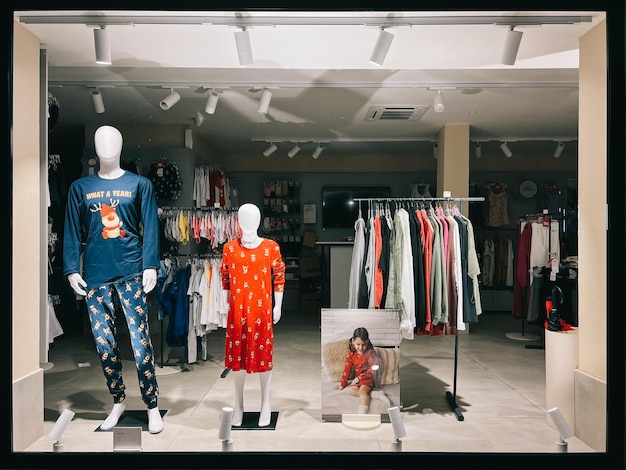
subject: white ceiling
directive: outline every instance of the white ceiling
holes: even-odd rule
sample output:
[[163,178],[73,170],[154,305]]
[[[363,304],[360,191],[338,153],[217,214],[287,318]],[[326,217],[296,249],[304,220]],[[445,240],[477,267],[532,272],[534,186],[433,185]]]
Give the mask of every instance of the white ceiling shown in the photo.
[[[403,141],[435,141],[439,130],[446,124],[469,124],[472,141],[574,140],[578,132],[578,38],[604,18],[603,12],[558,11],[420,12],[366,12],[90,11],[47,11],[15,12],[15,17],[37,36],[47,52],[49,67],[49,90],[60,102],[59,128],[81,124],[186,124],[202,134],[219,152],[233,154],[260,154],[271,141],[285,141],[278,152],[286,153],[294,141],[313,149],[318,141],[327,147],[321,159],[334,153],[411,152],[411,144]],[[424,114],[415,121],[369,121],[364,118],[372,106],[425,106]],[[96,24],[108,24],[112,49],[112,65],[96,65],[93,35]],[[506,33],[512,23],[523,35],[515,66],[499,64]],[[368,62],[381,25],[395,36],[382,67]],[[254,64],[239,66],[234,36],[243,24],[250,34]],[[268,114],[257,113],[260,90],[265,87],[273,94]],[[214,115],[204,113],[209,88],[215,88],[221,96]],[[106,112],[95,114],[89,94],[95,86],[102,94]],[[172,89],[179,93],[182,99],[166,112],[158,104]],[[443,89],[446,110],[438,114],[431,109],[436,90]],[[571,16],[584,20],[574,24],[549,24]],[[205,121],[196,128],[193,119],[199,112]]]

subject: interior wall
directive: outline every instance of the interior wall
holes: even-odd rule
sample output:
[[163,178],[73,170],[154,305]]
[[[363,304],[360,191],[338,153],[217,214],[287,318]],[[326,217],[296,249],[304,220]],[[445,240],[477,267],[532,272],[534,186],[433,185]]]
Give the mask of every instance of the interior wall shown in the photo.
[[607,184],[607,148],[606,139],[597,137],[607,135],[607,86],[606,23],[602,22],[580,38],[579,159],[579,228],[578,233],[580,274],[579,285],[584,286],[579,295],[580,314],[578,371],[575,375],[576,406],[575,429],[576,435],[598,451],[604,451],[606,445],[607,334]]
[[21,25],[15,22],[14,29],[15,36],[13,86],[13,169],[12,226],[14,241],[12,245],[12,281],[11,331],[13,348],[11,357],[13,390],[12,396],[13,428],[13,446],[18,449],[30,444],[43,434],[43,373],[39,365],[40,305],[42,292],[46,292],[45,286],[40,285],[40,277],[42,257],[41,248],[40,216],[42,208],[40,202],[40,142],[38,130],[33,128],[33,123],[38,123],[40,114],[40,60],[39,39]]

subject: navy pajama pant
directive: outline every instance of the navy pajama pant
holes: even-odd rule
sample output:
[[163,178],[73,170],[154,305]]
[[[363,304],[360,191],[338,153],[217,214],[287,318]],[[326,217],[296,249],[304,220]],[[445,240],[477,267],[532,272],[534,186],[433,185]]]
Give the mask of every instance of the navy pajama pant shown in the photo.
[[147,295],[143,290],[141,274],[128,280],[110,283],[97,287],[90,287],[87,293],[86,302],[93,336],[109,391],[113,398],[115,403],[121,403],[125,398],[125,387],[122,376],[122,358],[120,357],[116,337],[116,317],[121,307],[128,326],[133,354],[136,366],[139,385],[143,401],[149,409],[157,407],[158,386],[155,373],[154,352],[149,332]]

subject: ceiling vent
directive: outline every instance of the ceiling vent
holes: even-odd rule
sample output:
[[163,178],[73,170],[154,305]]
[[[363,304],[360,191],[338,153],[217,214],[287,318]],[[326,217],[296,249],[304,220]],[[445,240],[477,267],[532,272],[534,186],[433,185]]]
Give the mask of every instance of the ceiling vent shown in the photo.
[[410,120],[414,121],[420,119],[430,107],[430,105],[419,105],[415,106],[401,105],[392,106],[388,105],[382,105],[378,106],[373,106],[369,108],[364,120],[369,121],[405,121]]

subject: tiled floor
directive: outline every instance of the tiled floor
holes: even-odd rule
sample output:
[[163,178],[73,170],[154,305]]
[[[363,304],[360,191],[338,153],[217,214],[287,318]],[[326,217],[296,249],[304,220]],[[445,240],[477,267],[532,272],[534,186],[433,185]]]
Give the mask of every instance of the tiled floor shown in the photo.
[[[446,392],[454,392],[455,337],[451,336],[437,337],[419,337],[401,342],[401,387],[402,415],[407,435],[401,442],[403,452],[446,453],[556,453],[558,433],[547,424],[545,409],[545,366],[543,349],[525,347],[530,342],[511,339],[505,333],[521,333],[521,323],[508,313],[486,312],[469,332],[459,335],[456,398],[463,420],[457,419],[446,398]],[[392,449],[393,430],[390,423],[382,423],[374,429],[356,430],[341,424],[321,421],[321,383],[319,314],[285,313],[275,330],[275,365],[271,385],[272,410],[280,412],[275,430],[236,430],[231,433],[234,451],[283,452],[386,452]],[[233,374],[222,378],[223,330],[209,334],[206,360],[183,366],[166,366],[157,370],[160,392],[159,407],[164,412],[164,430],[159,434],[142,433],[142,452],[219,452],[223,444],[217,437],[221,407],[233,405]],[[48,356],[53,366],[45,372],[45,426],[48,433],[62,409],[66,407],[77,413],[64,434],[64,452],[112,452],[113,433],[96,431],[112,405],[105,385],[91,338],[58,338]],[[134,364],[126,360],[127,410],[144,410],[133,373]],[[258,411],[260,392],[258,378],[253,375],[247,377],[245,402],[247,411]],[[51,452],[53,441],[45,435],[28,448],[27,452]],[[183,361],[183,348],[166,349],[163,357],[168,364]],[[568,441],[569,453],[585,453],[594,451],[575,438]],[[159,322],[151,327],[158,360],[161,352]],[[526,325],[526,334],[542,334],[538,326]],[[121,347],[127,338],[120,337]]]

